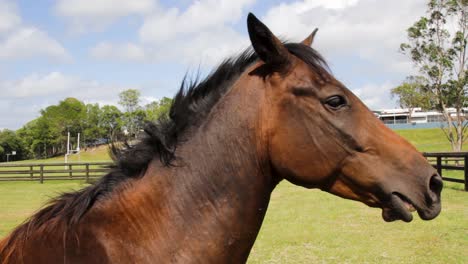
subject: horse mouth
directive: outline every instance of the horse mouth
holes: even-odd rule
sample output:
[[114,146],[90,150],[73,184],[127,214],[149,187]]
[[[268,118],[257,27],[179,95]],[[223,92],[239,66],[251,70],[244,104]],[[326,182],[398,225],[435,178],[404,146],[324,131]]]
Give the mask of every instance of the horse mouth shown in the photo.
[[406,222],[412,222],[413,218],[412,212],[417,211],[417,208],[412,201],[402,194],[397,192],[393,192],[390,197],[390,201],[383,207],[382,216],[385,221],[390,222],[398,220],[402,220]]

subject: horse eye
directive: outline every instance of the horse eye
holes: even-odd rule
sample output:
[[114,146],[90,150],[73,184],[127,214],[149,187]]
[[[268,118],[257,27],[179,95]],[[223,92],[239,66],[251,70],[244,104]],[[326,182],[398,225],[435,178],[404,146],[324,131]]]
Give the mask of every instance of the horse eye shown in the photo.
[[338,109],[344,106],[346,106],[346,101],[343,97],[338,95],[335,95],[330,97],[325,100],[325,104],[332,108],[333,109]]

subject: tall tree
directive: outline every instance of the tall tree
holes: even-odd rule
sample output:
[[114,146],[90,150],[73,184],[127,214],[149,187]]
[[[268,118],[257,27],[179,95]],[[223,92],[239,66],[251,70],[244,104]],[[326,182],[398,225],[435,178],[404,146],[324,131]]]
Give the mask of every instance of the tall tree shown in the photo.
[[41,116],[33,122],[28,123],[29,127],[25,128],[31,131],[22,131],[21,135],[27,135],[34,140],[29,144],[31,152],[38,154],[43,157],[47,157],[66,152],[67,132],[70,132],[73,136],[78,133],[82,133],[83,120],[85,120],[86,114],[86,107],[82,102],[74,98],[66,98],[57,105],[49,106],[41,111]]
[[145,107],[146,114],[148,121],[155,121],[162,116],[167,116],[169,115],[169,111],[172,104],[172,99],[170,98],[164,97],[158,101],[154,101],[149,104],[148,103]]
[[392,97],[397,97],[400,107],[404,108],[408,108],[409,112],[408,118],[411,123],[412,115],[414,108],[420,107],[424,109],[428,109],[431,108],[431,94],[427,92],[426,86],[427,82],[423,77],[419,76],[409,76],[403,83],[396,87],[391,90]]
[[106,132],[102,125],[102,110],[96,102],[95,104],[86,104],[85,109],[86,107],[86,115],[84,120],[82,120],[82,140],[86,143],[94,142],[98,139],[106,136]]
[[141,128],[142,124],[141,120],[142,112],[139,105],[140,99],[140,91],[133,89],[129,89],[124,91],[119,94],[119,99],[120,97],[119,104],[125,109],[125,113],[123,117],[124,123],[125,128],[126,127],[127,131],[130,136],[137,136],[138,132]]
[[[419,70],[422,76],[428,80],[427,91],[432,94],[437,108],[442,112],[447,124],[443,129],[454,151],[460,151],[467,136],[467,123],[462,108],[467,106],[467,58],[466,49],[468,33],[467,0],[429,0],[428,5],[427,16],[422,17],[407,30],[408,36],[408,43],[403,43],[400,47],[403,53],[409,55]],[[455,116],[450,113],[449,108],[455,108]],[[456,30],[449,31],[452,24]]]
[[28,153],[28,157],[36,158],[40,157],[42,153],[40,150],[37,152],[32,148],[34,140],[36,139],[37,127],[37,123],[38,119],[34,119],[26,124],[21,128],[16,131],[17,134],[22,141],[27,153]]
[[127,89],[129,90],[122,91],[119,95],[119,104],[123,107],[126,112],[132,112],[136,111],[139,107],[140,99],[140,93],[138,90],[134,89]]
[[106,132],[106,138],[108,139],[112,139],[115,137],[119,138],[117,137],[121,136],[117,133],[121,130],[122,124],[122,114],[120,110],[116,107],[111,105],[106,105],[102,107],[102,113],[101,124],[103,128]]

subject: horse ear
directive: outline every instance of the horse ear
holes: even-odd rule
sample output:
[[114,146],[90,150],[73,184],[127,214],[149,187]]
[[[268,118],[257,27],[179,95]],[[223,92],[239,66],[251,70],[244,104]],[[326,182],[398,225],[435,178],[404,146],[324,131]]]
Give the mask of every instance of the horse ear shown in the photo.
[[315,28],[313,32],[305,39],[301,42],[303,44],[310,47],[312,44],[314,40],[316,34],[318,30],[318,28]]
[[258,56],[262,60],[267,64],[273,67],[283,66],[289,64],[289,52],[279,39],[259,20],[251,13],[249,13],[247,20],[248,31],[251,42],[254,49]]

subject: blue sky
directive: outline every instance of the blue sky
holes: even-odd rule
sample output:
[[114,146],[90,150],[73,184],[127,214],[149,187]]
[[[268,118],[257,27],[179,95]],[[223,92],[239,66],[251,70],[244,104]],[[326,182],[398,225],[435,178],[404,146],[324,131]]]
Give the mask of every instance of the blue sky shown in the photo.
[[398,52],[399,44],[405,40],[405,31],[417,18],[424,15],[426,0],[397,0],[393,1],[373,0],[313,0],[291,1],[244,0],[230,1],[219,0],[179,1],[137,0],[48,0],[26,1],[0,0],[0,128],[16,129],[38,116],[40,109],[71,96],[89,103],[116,104],[119,91],[131,88],[140,89],[144,103],[166,96],[172,96],[178,88],[181,78],[188,72],[196,72],[199,67],[204,74],[223,59],[249,46],[245,22],[248,12],[253,12],[276,34],[288,40],[301,41],[316,27],[320,28],[314,46],[328,61],[334,74],[371,108],[392,108],[397,105],[388,92],[415,71],[409,60]]

